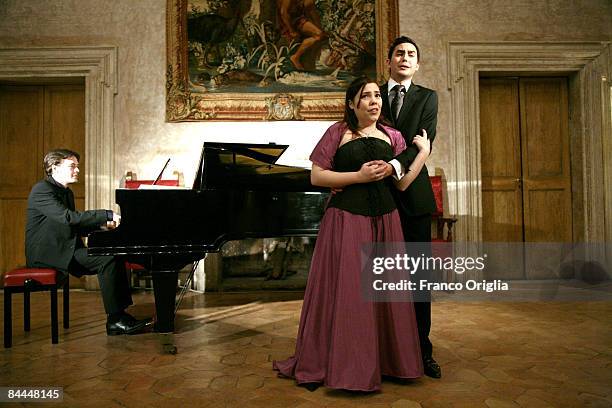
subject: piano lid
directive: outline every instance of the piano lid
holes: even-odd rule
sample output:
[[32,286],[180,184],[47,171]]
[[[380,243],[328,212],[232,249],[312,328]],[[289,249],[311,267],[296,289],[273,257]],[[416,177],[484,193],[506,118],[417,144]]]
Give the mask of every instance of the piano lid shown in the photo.
[[203,147],[193,188],[197,190],[216,189],[259,189],[283,191],[305,191],[318,190],[310,185],[310,171],[306,169],[275,164],[288,147],[289,145],[237,143],[205,142]]

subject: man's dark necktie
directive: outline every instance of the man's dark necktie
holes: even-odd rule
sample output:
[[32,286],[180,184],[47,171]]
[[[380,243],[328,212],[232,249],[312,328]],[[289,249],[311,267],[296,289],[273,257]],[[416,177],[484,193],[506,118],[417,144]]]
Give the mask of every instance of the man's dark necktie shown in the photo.
[[394,92],[394,96],[391,105],[392,114],[394,115],[394,120],[397,121],[402,105],[404,93],[404,85],[396,84],[392,89]]

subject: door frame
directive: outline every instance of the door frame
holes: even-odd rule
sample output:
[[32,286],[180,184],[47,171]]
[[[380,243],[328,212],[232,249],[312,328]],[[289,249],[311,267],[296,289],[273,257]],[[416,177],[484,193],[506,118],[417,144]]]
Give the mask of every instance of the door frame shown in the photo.
[[85,175],[85,208],[114,208],[114,186],[116,185],[113,162],[114,140],[114,97],[117,93],[118,75],[117,63],[118,48],[114,46],[69,46],[63,47],[3,48],[0,51],[0,80],[41,79],[75,77],[83,77],[85,81],[85,155],[89,160]]
[[449,42],[447,50],[448,64],[448,86],[451,96],[451,124],[450,145],[454,152],[454,163],[450,164],[448,187],[455,199],[449,201],[450,212],[459,216],[455,234],[458,241],[471,242],[482,242],[482,205],[480,152],[479,73],[498,73],[510,75],[566,75],[569,80],[569,124],[573,195],[574,240],[580,242],[612,242],[612,157],[601,152],[612,151],[611,85],[612,60],[609,42]]

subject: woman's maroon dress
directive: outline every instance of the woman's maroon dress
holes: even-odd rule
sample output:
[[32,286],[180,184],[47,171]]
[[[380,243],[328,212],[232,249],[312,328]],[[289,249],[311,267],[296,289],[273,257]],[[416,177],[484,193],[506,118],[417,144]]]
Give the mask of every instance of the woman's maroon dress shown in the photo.
[[[361,290],[361,245],[370,242],[404,242],[399,216],[391,195],[389,180],[350,186],[335,194],[323,216],[311,264],[301,315],[295,354],[285,361],[274,361],[273,366],[283,376],[295,378],[298,383],[321,383],[328,387],[351,390],[372,391],[380,389],[382,375],[403,378],[416,378],[422,376],[423,370],[413,305],[411,302],[372,302],[365,299]],[[324,169],[339,171],[356,171],[369,159],[389,160],[406,148],[402,134],[394,129],[379,125],[379,129],[389,136],[391,144],[377,138],[357,138],[338,147],[347,126],[340,121],[329,128],[311,154],[311,161]]]

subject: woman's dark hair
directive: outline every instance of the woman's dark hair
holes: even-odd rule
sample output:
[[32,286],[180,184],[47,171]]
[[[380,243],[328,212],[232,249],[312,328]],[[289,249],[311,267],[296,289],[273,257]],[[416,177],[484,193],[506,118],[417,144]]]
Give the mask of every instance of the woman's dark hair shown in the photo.
[[358,104],[360,103],[361,94],[365,85],[377,82],[365,76],[359,76],[352,81],[349,85],[346,91],[345,98],[345,108],[343,121],[347,124],[348,128],[354,133],[357,132],[359,123],[354,110],[349,107],[349,102],[352,102],[355,96],[359,95]]
[[388,53],[388,59],[391,60],[394,51],[397,46],[404,43],[408,43],[412,44],[415,48],[417,53],[417,62],[421,62],[420,61],[421,54],[418,46],[415,41],[410,38],[411,37],[404,36],[400,36],[393,41],[389,48]]
[[80,155],[76,152],[66,149],[55,149],[48,152],[44,157],[43,161],[43,165],[45,173],[49,176],[52,174],[52,165],[58,165],[65,159],[70,157],[74,157],[78,160],[80,160]]

